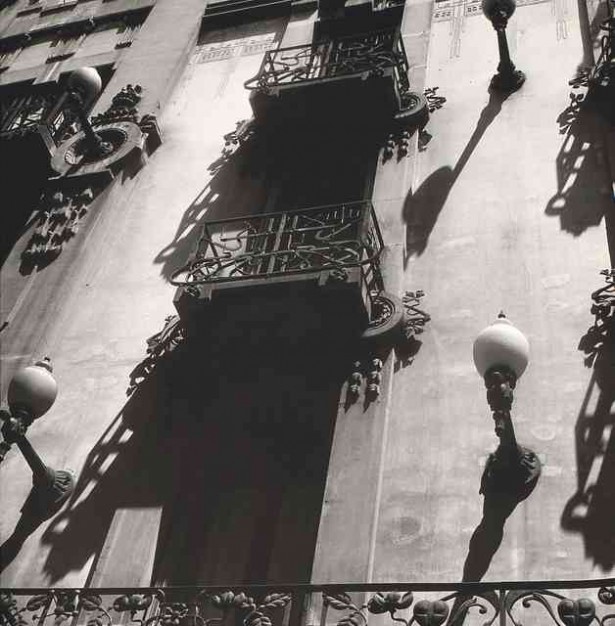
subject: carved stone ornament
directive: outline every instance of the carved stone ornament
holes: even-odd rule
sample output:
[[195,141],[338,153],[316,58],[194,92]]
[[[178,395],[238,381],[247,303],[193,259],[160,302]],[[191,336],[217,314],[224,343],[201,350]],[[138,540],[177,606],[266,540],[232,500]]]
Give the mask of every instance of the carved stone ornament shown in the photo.
[[141,98],[141,87],[129,85],[116,94],[108,111],[93,118],[92,125],[101,140],[109,149],[102,153],[90,150],[86,134],[83,130],[73,134],[59,145],[51,160],[51,167],[58,173],[57,177],[51,178],[40,202],[36,225],[22,257],[23,269],[27,271],[43,267],[52,261],[60,254],[67,242],[75,236],[88,212],[91,203],[118,172],[128,170],[134,173],[144,165],[146,153],[150,153],[160,145],[160,135],[155,117],[151,115],[144,115],[138,123],[137,106]]
[[94,128],[104,142],[110,144],[112,148],[108,154],[98,157],[87,150],[86,134],[82,131],[74,135],[59,146],[51,161],[52,168],[61,176],[79,176],[100,173],[108,169],[112,175],[123,169],[130,163],[140,163],[145,146],[145,137],[140,127],[132,122],[121,121]]
[[110,178],[123,169],[130,167],[139,169],[144,163],[146,153],[152,153],[161,143],[160,131],[155,116],[149,114],[144,116],[139,120],[137,107],[141,99],[142,88],[138,85],[133,86],[129,84],[118,92],[113,98],[110,107],[104,112],[92,117],[91,122],[94,131],[110,149],[101,155],[87,149],[87,138],[84,130],[79,131],[68,138],[59,146],[51,161],[52,168],[61,176],[79,176],[97,174],[107,171]]

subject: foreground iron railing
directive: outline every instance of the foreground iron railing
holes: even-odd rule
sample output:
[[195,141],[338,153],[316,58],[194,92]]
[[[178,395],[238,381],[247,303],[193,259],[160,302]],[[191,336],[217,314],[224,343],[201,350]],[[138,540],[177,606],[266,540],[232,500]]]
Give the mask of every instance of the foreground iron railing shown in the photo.
[[36,131],[41,127],[46,128],[50,136],[56,144],[60,142],[62,136],[75,121],[74,117],[69,114],[63,104],[63,97],[55,88],[32,86],[22,92],[4,96],[0,102],[0,138],[11,138],[25,135]]
[[373,207],[368,200],[351,203],[256,215],[205,223],[194,255],[185,266],[174,273],[171,281],[178,286],[269,278],[332,270],[343,274],[347,268],[359,267],[368,292],[381,291],[383,287],[379,263],[383,242]]
[[402,92],[407,82],[408,63],[402,39],[398,32],[391,30],[358,35],[351,37],[337,38],[301,45],[278,49],[266,52],[260,70],[256,76],[245,83],[246,88],[270,92],[280,88],[305,83],[313,83],[357,77],[364,79],[374,76],[382,76],[388,72],[395,76]]
[[0,591],[0,626],[40,626],[46,622],[59,626],[107,626],[132,623],[144,626],[211,626],[223,623],[250,626],[366,626],[373,624],[394,626],[395,622],[406,625],[437,626],[444,624],[510,625],[515,626],[552,623],[558,626],[588,626],[593,623],[603,626],[615,618],[615,578],[598,580],[438,584],[419,584],[405,583],[383,584],[305,585],[288,586],[120,588],[112,589],[20,589]]

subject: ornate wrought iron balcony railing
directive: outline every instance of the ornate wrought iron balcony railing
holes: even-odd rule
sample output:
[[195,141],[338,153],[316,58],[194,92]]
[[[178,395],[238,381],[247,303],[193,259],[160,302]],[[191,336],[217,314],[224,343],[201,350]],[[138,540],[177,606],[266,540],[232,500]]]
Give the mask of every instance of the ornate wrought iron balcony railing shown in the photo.
[[321,272],[325,270],[343,275],[350,268],[360,268],[363,282],[368,294],[375,294],[383,289],[378,257],[384,247],[374,208],[368,200],[351,203],[256,215],[205,223],[195,253],[185,266],[174,273],[171,281],[178,286],[189,287],[201,284],[217,284],[240,280],[246,281],[268,280],[296,275]]
[[139,624],[143,626],[213,626],[219,624],[255,626],[390,626],[399,623],[405,626],[440,626],[444,623],[489,626],[553,624],[557,626],[604,626],[615,619],[615,578],[600,580],[487,583],[428,584],[424,583],[308,585],[243,587],[95,589],[28,589],[0,591],[0,626],[41,626],[49,622],[57,626],[110,626],[118,624]]
[[25,91],[3,97],[0,103],[0,138],[13,138],[31,134],[42,129],[55,144],[59,143],[62,135],[75,120],[72,116],[68,115],[66,109],[63,105],[63,99],[57,89],[46,86],[32,87]]
[[289,87],[355,78],[366,80],[373,77],[391,76],[397,91],[398,103],[402,109],[409,90],[409,83],[407,75],[408,63],[401,36],[395,29],[341,38],[336,38],[318,42],[273,50],[266,53],[259,71],[256,76],[245,83],[246,88],[272,94]]

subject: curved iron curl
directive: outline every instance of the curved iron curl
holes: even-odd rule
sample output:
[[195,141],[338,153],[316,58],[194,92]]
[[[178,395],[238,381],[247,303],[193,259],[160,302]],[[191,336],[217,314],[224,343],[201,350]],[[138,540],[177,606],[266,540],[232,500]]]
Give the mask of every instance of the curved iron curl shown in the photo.
[[[556,625],[560,624],[551,605],[544,596],[550,596],[560,600],[566,599],[565,596],[546,590],[539,592],[531,590],[530,591],[510,592],[506,595],[506,611],[514,626],[522,626],[521,622],[516,621],[512,613],[513,607],[521,600],[524,608],[529,608],[532,602],[536,602],[542,605],[547,611]],[[511,596],[514,598],[509,602]]]
[[[296,248],[266,253],[259,256],[252,253],[245,253],[229,259],[227,264],[221,264],[219,259],[211,258],[195,259],[172,273],[169,282],[175,286],[182,287],[209,283],[214,275],[222,270],[256,258],[262,260],[276,256],[293,252],[297,257],[301,257]],[[359,259],[359,251],[347,247],[342,248],[357,258],[350,261],[341,261],[329,258],[324,252],[304,249],[301,251],[327,259],[333,266],[346,267],[357,267],[377,263],[382,252],[382,249],[375,250],[373,254],[369,254],[363,259]],[[215,272],[211,272],[201,278],[193,277],[198,272],[202,272],[204,266],[216,266]],[[187,274],[189,278],[183,281],[176,278],[182,274]],[[232,273],[241,271],[236,266]],[[364,245],[363,250],[367,251]]]
[[[46,614],[44,616],[40,615],[33,615],[33,618],[42,622],[43,621],[50,617],[54,617],[57,619],[63,617],[62,621],[72,615],[76,615],[76,611],[66,611],[61,609],[61,605],[59,599],[64,590],[57,590],[53,589],[47,594],[48,600],[45,607]],[[51,602],[55,602],[56,607],[50,612]],[[79,596],[77,592],[74,592],[77,598],[77,602],[79,602]]]
[[483,626],[491,626],[500,613],[500,607],[487,596],[482,594],[476,594],[474,597],[462,603],[455,616],[451,616],[450,620],[452,624],[456,616],[460,614],[463,609],[466,613],[467,612],[474,607],[478,607],[478,611],[481,615],[485,615],[489,609],[482,603],[476,598],[480,598],[490,604],[494,609],[494,616],[489,620],[483,622]]
[[605,626],[604,625],[608,620],[615,619],[615,613],[610,613],[603,616],[603,617],[599,619],[596,616],[596,618],[601,626]]

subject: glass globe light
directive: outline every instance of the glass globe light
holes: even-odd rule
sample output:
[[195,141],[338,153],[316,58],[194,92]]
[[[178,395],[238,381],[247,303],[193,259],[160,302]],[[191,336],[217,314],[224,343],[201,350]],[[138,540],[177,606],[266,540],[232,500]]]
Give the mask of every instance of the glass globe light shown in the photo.
[[102,89],[102,80],[97,70],[91,67],[82,67],[71,72],[68,78],[67,84],[69,89],[79,92],[83,100],[83,104],[86,106],[99,95]]
[[504,17],[506,19],[510,18],[516,9],[516,4],[515,0],[482,0],[482,9],[485,16],[492,22],[495,17],[495,19]]
[[523,333],[519,330],[501,313],[495,322],[481,331],[474,342],[473,351],[474,362],[477,370],[482,377],[491,369],[497,366],[506,367],[513,371],[517,378],[521,377],[529,362],[529,342]]
[[33,420],[40,417],[50,409],[57,397],[57,383],[51,372],[52,368],[50,359],[46,357],[42,360],[38,361],[34,364],[18,370],[9,383],[7,399],[11,412],[26,411]]

